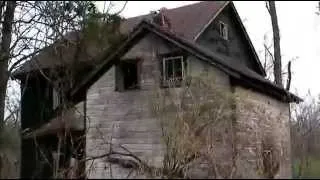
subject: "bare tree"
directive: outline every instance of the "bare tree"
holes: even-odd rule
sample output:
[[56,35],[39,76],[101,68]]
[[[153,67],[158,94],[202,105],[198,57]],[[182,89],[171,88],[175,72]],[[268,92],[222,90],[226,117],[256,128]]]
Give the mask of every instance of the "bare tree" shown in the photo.
[[268,2],[266,5],[267,8],[271,18],[272,25],[273,31],[274,49],[274,73],[275,83],[280,86],[283,87],[282,80],[282,65],[281,58],[280,39],[280,32],[278,24],[277,12],[276,11],[275,2],[273,1],[268,1]]
[[0,4],[0,19],[2,23],[0,25],[2,29],[1,34],[0,55],[0,108],[0,129],[1,129],[3,125],[4,115],[5,104],[6,88],[9,75],[8,72],[8,66],[10,55],[10,46],[12,38],[12,32],[14,16],[16,5],[16,1],[2,1]]
[[[266,78],[271,81],[274,81],[274,65],[275,59],[273,54],[270,50],[274,47],[273,44],[268,41],[268,39],[267,32],[264,36],[264,44],[263,42],[264,50],[262,51],[263,53],[263,67],[266,72]],[[291,86],[292,74],[293,74],[291,71],[291,63],[298,59],[299,57],[296,56],[289,59],[288,63],[284,66],[281,72],[281,75],[283,79],[286,79],[286,85],[285,89],[289,91]]]
[[[265,67],[267,72],[271,71],[270,70],[270,67],[273,67],[274,83],[282,87],[284,86],[283,81],[284,75],[286,75],[286,84],[285,88],[288,92],[290,90],[291,84],[292,75],[291,68],[291,61],[290,59],[287,65],[287,71],[285,74],[284,72],[282,68],[282,59],[281,55],[280,38],[280,29],[279,29],[277,13],[275,5],[275,1],[266,1],[266,7],[268,11],[271,18],[273,33],[273,45],[271,46],[267,46],[265,42],[264,46],[265,54],[265,60],[266,58],[266,54],[268,54],[271,59],[271,66]],[[270,48],[273,47],[273,54],[271,53]],[[267,62],[266,59],[265,62]]]
[[[107,11],[99,14],[93,2],[89,1],[81,1],[77,2],[71,1],[60,1],[54,2],[38,1],[34,2],[26,1],[2,1],[0,4],[0,25],[2,28],[1,33],[0,66],[1,70],[0,77],[0,84],[2,88],[0,90],[0,124],[3,124],[5,103],[5,98],[7,87],[7,83],[10,77],[12,77],[12,72],[18,68],[25,62],[40,52],[42,48],[52,45],[52,43],[60,39],[65,39],[65,34],[75,31],[77,32],[85,27],[88,27],[88,23],[92,25],[93,19],[103,19],[107,21],[119,14],[125,6],[118,12],[111,14]],[[108,10],[114,9],[114,3],[110,3]]]
[[[112,41],[117,41],[118,37],[114,36],[113,29],[117,30],[121,19],[118,14],[124,9],[126,4],[120,8],[120,10],[114,13],[109,12],[115,9],[114,3],[110,3],[106,10],[102,13],[98,11],[94,3],[90,1],[18,1],[2,1],[0,4],[0,28],[1,26],[0,58],[0,127],[4,127],[5,121],[12,121],[13,117],[18,117],[19,103],[12,103],[11,84],[12,72],[20,68],[22,64],[26,62],[43,50],[46,46],[56,50],[57,57],[61,56],[66,49],[74,49],[74,54],[73,59],[76,64],[83,51],[83,49],[91,45],[93,40],[97,45],[97,38],[102,42],[108,43]],[[74,83],[73,72],[70,68],[65,68],[64,74],[65,78],[57,79],[58,71],[51,71],[50,75],[39,68],[40,73],[50,82],[52,86],[62,92],[68,87],[65,86]],[[75,39],[69,38],[70,33],[78,34]],[[9,112],[9,116],[5,117],[5,112]],[[8,138],[1,138],[2,142]],[[105,50],[103,44],[101,51]],[[85,44],[89,41],[91,44]],[[100,38],[103,33],[103,38]],[[5,145],[5,142],[0,143]],[[115,26],[109,24],[116,24]],[[23,94],[24,90],[20,93]]]

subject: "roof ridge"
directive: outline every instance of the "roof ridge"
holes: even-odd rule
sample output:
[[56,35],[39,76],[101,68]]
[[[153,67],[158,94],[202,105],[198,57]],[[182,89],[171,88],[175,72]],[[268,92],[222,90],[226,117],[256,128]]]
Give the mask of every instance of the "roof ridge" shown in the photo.
[[[185,5],[178,7],[171,8],[163,7],[166,8],[166,11],[177,10],[175,9],[180,9],[196,5],[203,3],[210,2],[218,2],[216,1],[201,1],[194,3]],[[126,18],[126,20],[127,20],[140,17],[150,15],[150,12],[146,14],[143,14],[139,15]],[[226,1],[220,1],[223,2],[228,2]],[[162,7],[158,9],[164,8]]]
[[181,8],[183,8],[191,6],[202,3],[206,2],[208,1],[199,1],[201,2],[191,3],[193,4],[188,4],[183,6],[171,8],[167,8],[166,10],[173,10]]

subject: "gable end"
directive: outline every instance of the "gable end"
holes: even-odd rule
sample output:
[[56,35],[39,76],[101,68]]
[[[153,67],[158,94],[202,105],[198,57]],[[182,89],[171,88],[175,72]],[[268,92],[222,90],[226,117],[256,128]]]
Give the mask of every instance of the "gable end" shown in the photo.
[[[235,8],[232,2],[225,4],[219,11],[209,22],[202,31],[201,34],[198,34],[195,39],[196,42],[209,50],[213,52],[232,59],[236,63],[241,63],[245,65],[262,76],[264,77],[266,74],[257,54],[247,33]],[[225,23],[228,27],[227,31],[228,37],[230,34],[230,39],[221,37],[220,32],[219,22]]]

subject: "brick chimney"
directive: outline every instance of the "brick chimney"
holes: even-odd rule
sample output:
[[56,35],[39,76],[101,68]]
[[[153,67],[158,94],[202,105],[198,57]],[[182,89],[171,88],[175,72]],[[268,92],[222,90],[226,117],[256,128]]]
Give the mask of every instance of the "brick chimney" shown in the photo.
[[164,7],[162,8],[160,8],[159,12],[155,14],[154,18],[153,16],[153,21],[154,23],[159,25],[161,27],[167,30],[171,31],[171,25],[170,20],[166,15],[166,11],[168,10]]

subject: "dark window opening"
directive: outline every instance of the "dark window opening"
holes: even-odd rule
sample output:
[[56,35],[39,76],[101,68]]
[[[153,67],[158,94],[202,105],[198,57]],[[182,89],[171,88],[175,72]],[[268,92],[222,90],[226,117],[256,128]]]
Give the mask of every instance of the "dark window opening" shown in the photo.
[[138,88],[138,80],[137,71],[137,67],[136,63],[123,63],[122,68],[124,76],[124,88],[125,90],[130,89],[134,89]]
[[139,89],[138,70],[138,62],[134,60],[129,60],[127,61],[123,61],[118,65],[116,75],[116,81],[117,79],[116,87],[117,85],[116,90],[120,91],[125,90]]
[[226,24],[222,22],[219,22],[219,31],[220,35],[224,40],[228,40],[228,28]]

